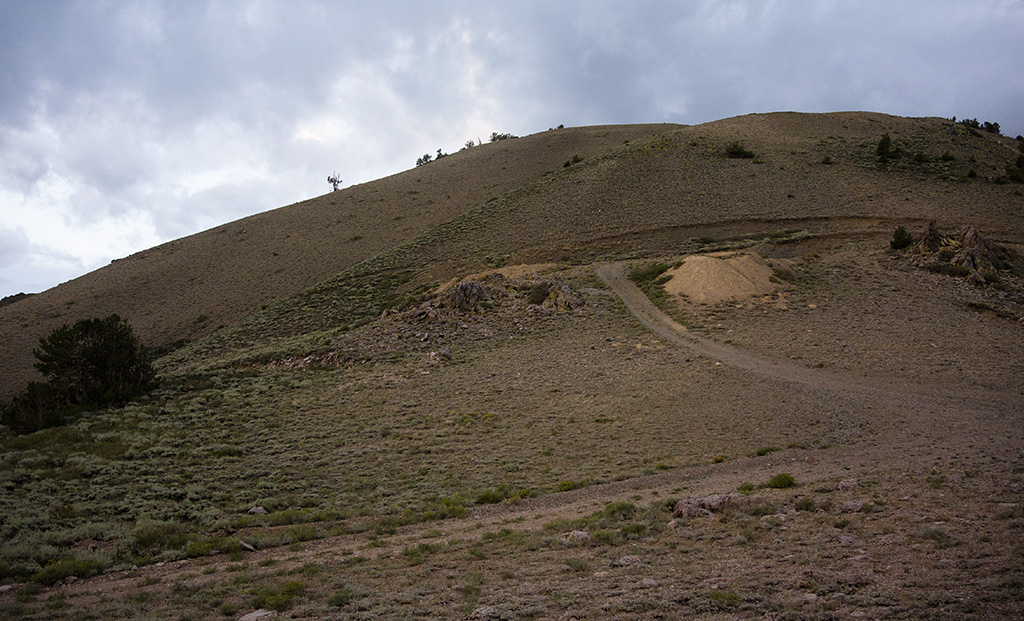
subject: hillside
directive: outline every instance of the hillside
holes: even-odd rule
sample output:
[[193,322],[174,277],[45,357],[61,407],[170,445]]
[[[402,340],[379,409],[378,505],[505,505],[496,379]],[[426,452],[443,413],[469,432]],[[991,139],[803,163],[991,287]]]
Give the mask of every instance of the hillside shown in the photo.
[[[1024,615],[1024,358],[1024,186],[998,179],[1019,148],[1016,142],[941,120],[854,113],[750,115],[692,127],[660,125],[562,129],[481,146],[386,179],[276,210],[141,253],[53,290],[0,307],[11,392],[32,359],[16,352],[14,320],[40,331],[69,317],[118,311],[154,344],[188,339],[156,360],[162,383],[152,394],[123,408],[88,413],[68,426],[0,438],[0,615],[12,618],[240,618],[261,608],[285,618],[630,618],[1014,618]],[[955,270],[950,258],[965,247],[962,226],[971,225],[1013,257],[997,269]],[[933,219],[942,232],[941,250],[889,248],[897,225],[918,237]],[[722,278],[726,265],[754,266],[755,289]],[[876,145],[887,132],[897,155],[879,163]],[[132,293],[118,277],[138,273]]]
[[126,257],[94,272],[0,308],[0,401],[12,396],[35,376],[31,351],[39,339],[59,325],[115,312],[128,319],[146,344],[156,347],[204,336],[220,326],[231,324],[267,304],[292,296],[385,249],[410,240],[429,229],[450,220],[481,203],[531,181],[577,154],[591,158],[630,140],[668,129],[663,124],[573,129],[486,144],[399,174],[242,219]]

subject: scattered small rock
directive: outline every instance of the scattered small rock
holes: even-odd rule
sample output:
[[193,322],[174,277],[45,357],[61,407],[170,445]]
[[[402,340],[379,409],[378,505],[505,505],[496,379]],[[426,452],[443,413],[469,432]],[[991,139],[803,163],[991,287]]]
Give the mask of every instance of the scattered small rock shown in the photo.
[[673,513],[673,518],[689,518],[710,516],[715,512],[732,507],[749,507],[765,505],[764,497],[757,495],[749,496],[737,493],[732,494],[723,494],[685,499],[678,502]]
[[470,615],[470,619],[480,619],[484,620],[493,619],[497,619],[499,616],[497,609],[491,606],[480,606],[472,611]]
[[642,563],[641,557],[637,556],[631,556],[625,556],[611,563],[613,567],[624,567]]

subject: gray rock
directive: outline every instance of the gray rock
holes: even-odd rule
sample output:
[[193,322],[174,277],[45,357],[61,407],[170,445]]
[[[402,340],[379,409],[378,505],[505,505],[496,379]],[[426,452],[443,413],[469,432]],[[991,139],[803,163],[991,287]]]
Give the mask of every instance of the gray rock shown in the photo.
[[272,610],[260,609],[240,617],[239,621],[255,621],[277,617],[278,613]]
[[858,480],[843,480],[838,483],[836,489],[839,491],[848,491],[852,490],[858,486]]
[[261,506],[255,506],[250,508],[247,513],[251,515],[265,515],[268,513],[266,509]]
[[561,543],[569,545],[588,542],[592,536],[586,531],[577,530],[566,532],[559,536],[559,540]]
[[844,501],[840,507],[840,511],[843,513],[854,513],[862,511],[864,507],[865,502],[858,500]]
[[625,556],[617,560],[612,562],[612,567],[624,567],[642,563],[641,557],[637,556]]

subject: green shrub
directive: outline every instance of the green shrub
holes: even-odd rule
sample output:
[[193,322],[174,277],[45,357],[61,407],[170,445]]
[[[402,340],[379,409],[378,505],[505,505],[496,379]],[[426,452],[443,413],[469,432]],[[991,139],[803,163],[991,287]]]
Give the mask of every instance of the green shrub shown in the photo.
[[291,607],[294,599],[305,591],[305,584],[301,581],[292,581],[278,587],[268,587],[260,588],[256,593],[253,600],[253,607],[261,609],[267,608],[282,612]]
[[617,543],[618,539],[618,532],[610,529],[600,529],[602,530],[597,530],[592,533],[591,540],[595,545],[613,545]]
[[357,590],[347,587],[342,587],[329,598],[328,603],[330,606],[339,607],[343,607],[356,600],[364,596],[364,594],[361,590]]
[[535,492],[526,488],[513,488],[507,485],[501,485],[481,492],[476,498],[476,504],[496,504],[507,500],[511,501],[515,501],[534,496]]
[[740,602],[741,598],[737,593],[727,590],[712,590],[709,596],[712,601],[720,605],[730,607],[737,606]]
[[898,226],[895,230],[892,238],[890,241],[890,245],[893,250],[899,250],[910,246],[913,242],[913,237],[904,226]]
[[816,510],[816,505],[813,499],[809,497],[801,497],[796,501],[794,505],[796,509],[800,511],[811,512]]
[[638,523],[633,523],[625,525],[621,529],[624,535],[631,536],[642,536],[646,531],[648,527],[644,524]]
[[134,537],[134,551],[139,554],[153,554],[168,550],[181,549],[189,543],[189,534],[186,528],[178,524],[166,522],[142,522],[136,527]]
[[69,558],[58,560],[48,564],[41,570],[32,576],[32,581],[46,585],[51,586],[69,577],[86,578],[99,574],[103,569],[103,565],[98,561]]
[[794,487],[796,483],[794,477],[788,473],[780,473],[771,478],[766,485],[766,487],[778,489]]

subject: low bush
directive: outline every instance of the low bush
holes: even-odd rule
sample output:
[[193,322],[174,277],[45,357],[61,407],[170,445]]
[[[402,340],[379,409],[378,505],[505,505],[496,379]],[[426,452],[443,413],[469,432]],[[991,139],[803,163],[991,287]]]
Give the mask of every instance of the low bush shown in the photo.
[[92,560],[84,560],[72,558],[68,558],[55,561],[48,564],[41,570],[32,576],[33,581],[44,585],[51,586],[70,577],[87,578],[99,574],[104,568],[102,563]]
[[890,241],[890,245],[893,250],[899,250],[910,246],[913,242],[913,237],[904,226],[898,226],[895,230],[892,238]]
[[305,592],[306,585],[301,581],[292,581],[278,587],[264,587],[257,590],[253,599],[253,607],[260,609],[271,609],[282,612],[290,608],[295,598]]
[[757,155],[746,148],[743,142],[739,141],[735,141],[726,146],[726,155],[731,158],[737,158],[748,159],[753,158]]
[[534,496],[535,492],[525,488],[513,488],[507,485],[501,485],[481,492],[476,498],[476,504],[496,504],[505,501],[516,501]]
[[796,485],[794,477],[788,473],[781,473],[772,477],[765,486],[769,488],[781,489],[793,487]]
[[876,155],[878,156],[879,160],[883,162],[889,159],[892,155],[892,140],[889,134],[885,133],[880,139],[876,147]]

